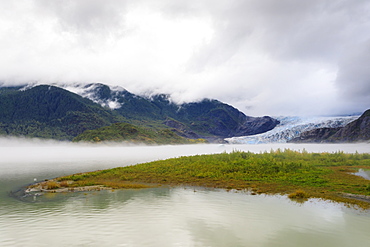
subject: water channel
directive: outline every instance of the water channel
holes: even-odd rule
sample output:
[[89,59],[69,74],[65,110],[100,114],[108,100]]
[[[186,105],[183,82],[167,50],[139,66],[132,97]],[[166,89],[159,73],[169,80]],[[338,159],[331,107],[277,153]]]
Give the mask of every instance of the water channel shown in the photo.
[[236,150],[259,152],[272,149],[287,148],[312,152],[369,152],[370,144],[304,145],[283,144],[275,145],[197,145],[175,146],[130,146],[108,145],[102,146],[74,145],[66,143],[21,141],[16,139],[0,140],[0,246],[285,246],[351,246],[362,247],[369,246],[370,212],[346,207],[340,204],[311,199],[303,204],[296,203],[282,196],[251,195],[244,192],[240,192],[188,187],[167,187],[138,190],[123,190],[62,194],[51,194],[42,198],[35,198],[35,202],[25,202],[9,195],[9,191],[14,191],[36,179],[40,181],[49,178],[73,173],[128,165],[165,158],[207,153],[229,152]]

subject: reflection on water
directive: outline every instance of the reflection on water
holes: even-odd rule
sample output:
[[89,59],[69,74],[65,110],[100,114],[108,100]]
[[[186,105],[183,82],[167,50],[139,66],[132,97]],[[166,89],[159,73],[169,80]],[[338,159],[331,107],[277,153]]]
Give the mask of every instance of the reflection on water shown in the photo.
[[77,193],[62,200],[52,200],[40,203],[20,203],[16,206],[2,208],[0,227],[2,229],[0,237],[1,246],[142,246],[333,246],[366,246],[369,242],[368,228],[370,221],[369,213],[344,208],[338,204],[326,203],[314,200],[301,204],[294,203],[281,196],[249,195],[245,193],[226,192],[221,190],[211,190],[188,188],[159,188],[155,189],[103,191],[90,193]]
[[359,171],[353,174],[361,177],[362,177],[368,180],[370,180],[370,170],[368,169],[359,169]]
[[[313,200],[300,204],[289,200],[283,196],[250,195],[246,193],[196,188],[165,187],[152,189],[103,191],[86,193],[50,194],[31,203],[27,203],[8,196],[8,192],[32,182],[34,178],[40,180],[72,173],[113,167],[171,157],[201,153],[212,153],[236,150],[250,150],[257,152],[276,148],[276,146],[255,146],[203,145],[148,147],[97,146],[50,145],[38,144],[2,145],[0,140],[0,151],[4,158],[0,160],[0,246],[285,246],[368,246],[370,239],[368,232],[370,221],[370,212],[350,209],[338,204]],[[349,152],[361,151],[369,145],[349,146],[305,146],[297,145],[295,149],[321,149],[321,151],[334,151],[343,150]]]

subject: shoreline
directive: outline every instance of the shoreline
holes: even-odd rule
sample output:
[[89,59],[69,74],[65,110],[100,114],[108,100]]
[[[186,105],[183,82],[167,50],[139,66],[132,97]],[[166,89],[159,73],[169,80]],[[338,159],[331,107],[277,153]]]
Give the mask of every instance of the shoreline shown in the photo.
[[[314,194],[307,194],[310,196],[304,197],[290,197],[290,194],[286,193],[278,192],[263,192],[252,187],[240,189],[236,188],[230,188],[221,186],[219,187],[206,185],[188,184],[178,184],[174,183],[168,184],[151,184],[145,183],[135,182],[136,188],[133,186],[129,188],[122,187],[120,188],[115,188],[97,184],[98,185],[79,186],[67,187],[63,187],[51,189],[47,189],[43,188],[45,182],[57,182],[57,178],[41,182],[40,182],[27,186],[23,189],[21,189],[23,192],[23,197],[34,196],[42,196],[48,193],[67,193],[86,192],[90,192],[106,190],[114,190],[137,189],[153,188],[165,186],[185,187],[188,186],[193,187],[220,189],[227,191],[231,191],[233,190],[238,191],[242,190],[248,192],[249,195],[265,194],[266,195],[280,195],[287,196],[287,199],[291,199],[293,201],[297,201],[303,203],[308,199],[313,198],[330,201],[334,203],[342,203],[346,205],[351,207],[358,206],[363,209],[370,209],[370,196],[357,194],[346,193],[342,192],[335,195],[329,196],[328,195],[318,196]],[[343,200],[339,199],[342,198]]]
[[257,153],[235,151],[231,153],[225,153],[205,155],[187,156],[156,161],[129,166],[76,174],[61,177],[28,186],[28,192],[37,193],[44,191],[53,193],[58,192],[81,191],[108,189],[135,189],[153,187],[165,185],[174,186],[194,186],[232,190],[246,190],[256,194],[275,194],[286,195],[292,199],[305,200],[309,198],[315,198],[356,205],[362,208],[370,209],[370,181],[353,174],[359,169],[370,169],[370,154],[347,154],[342,152],[330,153],[316,153],[300,152],[289,150],[279,150],[255,154]]
[[342,193],[342,196],[345,198],[358,200],[369,203],[370,205],[370,196],[363,195],[359,195],[347,193]]
[[[35,184],[27,187],[24,192],[26,194],[34,194],[43,192],[46,193],[57,193],[76,192],[83,192],[92,191],[109,190],[114,188],[112,188],[106,187],[102,185],[92,185],[88,186],[72,187],[64,187],[52,189],[43,189],[41,183],[37,183]],[[37,185],[36,187],[32,187],[35,185]],[[53,180],[48,180],[51,181],[55,181]]]

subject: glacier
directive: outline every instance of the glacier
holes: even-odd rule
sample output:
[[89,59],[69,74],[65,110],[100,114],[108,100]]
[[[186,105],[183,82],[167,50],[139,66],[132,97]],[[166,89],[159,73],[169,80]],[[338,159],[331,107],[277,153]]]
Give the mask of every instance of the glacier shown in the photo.
[[351,116],[335,116],[325,117],[321,116],[317,117],[307,117],[291,116],[287,116],[273,117],[281,122],[273,129],[267,132],[260,134],[248,136],[234,137],[230,138],[226,138],[225,141],[231,144],[255,144],[278,143],[285,143],[291,140],[296,137],[299,137],[301,133],[314,129],[321,128],[331,128],[342,127],[351,122],[359,118],[359,115],[355,115]]

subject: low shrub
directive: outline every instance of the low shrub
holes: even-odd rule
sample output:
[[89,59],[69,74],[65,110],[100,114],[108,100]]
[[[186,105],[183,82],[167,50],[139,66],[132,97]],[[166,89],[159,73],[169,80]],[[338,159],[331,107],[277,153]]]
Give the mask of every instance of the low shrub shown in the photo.
[[309,198],[309,196],[305,191],[301,190],[297,190],[294,192],[289,194],[288,197],[288,198],[293,199],[304,199]]
[[60,187],[59,183],[58,183],[54,181],[47,181],[46,184],[46,189],[49,190],[60,188]]
[[60,182],[60,186],[63,187],[69,187],[69,185],[68,181],[64,180]]

